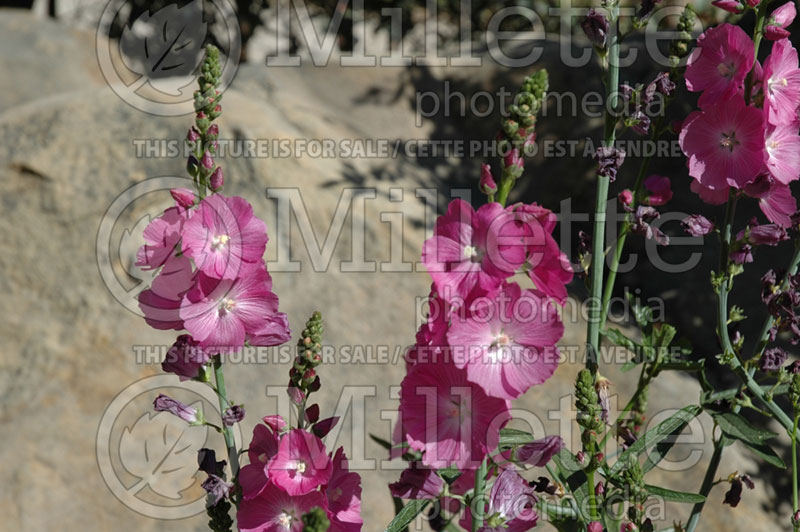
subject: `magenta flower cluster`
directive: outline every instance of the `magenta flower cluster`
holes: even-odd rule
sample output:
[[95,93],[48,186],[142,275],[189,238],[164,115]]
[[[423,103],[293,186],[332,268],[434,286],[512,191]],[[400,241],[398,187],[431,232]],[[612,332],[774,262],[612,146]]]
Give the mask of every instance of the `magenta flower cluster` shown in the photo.
[[[242,532],[301,532],[303,528],[302,516],[316,508],[324,510],[330,522],[329,532],[359,532],[362,526],[360,511],[361,483],[359,475],[349,471],[347,458],[341,446],[335,453],[328,453],[320,437],[325,436],[324,431],[314,430],[291,429],[281,416],[267,416],[255,427],[248,451],[250,464],[242,468],[239,475],[242,497],[237,515],[239,528]],[[313,426],[332,427],[330,420],[321,420]]]
[[[700,92],[699,109],[688,116],[682,127],[679,139],[682,150],[688,157],[689,174],[694,178],[691,187],[704,201],[714,204],[724,203],[732,190],[758,199],[760,207],[769,220],[784,227],[791,225],[790,217],[797,209],[788,184],[800,177],[800,144],[798,110],[800,103],[800,71],[797,52],[789,40],[778,31],[791,23],[795,14],[794,4],[790,2],[775,11],[774,20],[768,24],[765,36],[774,41],[771,52],[762,65],[755,58],[753,41],[740,27],[725,23],[709,29],[698,38],[697,46],[690,55],[685,75],[687,88],[691,91]],[[728,9],[728,3],[716,3],[721,7]]]
[[136,264],[145,270],[159,270],[150,287],[139,295],[139,304],[147,322],[154,328],[164,330],[187,330],[189,335],[181,335],[170,353],[167,369],[185,378],[195,377],[197,369],[214,355],[234,352],[245,345],[266,346],[282,344],[291,337],[286,315],[278,311],[278,298],[272,291],[272,282],[263,258],[268,238],[264,222],[255,216],[251,205],[242,197],[227,197],[217,192],[199,201],[190,190],[172,190],[176,205],[167,209],[149,224],[144,233],[146,243],[139,250]]

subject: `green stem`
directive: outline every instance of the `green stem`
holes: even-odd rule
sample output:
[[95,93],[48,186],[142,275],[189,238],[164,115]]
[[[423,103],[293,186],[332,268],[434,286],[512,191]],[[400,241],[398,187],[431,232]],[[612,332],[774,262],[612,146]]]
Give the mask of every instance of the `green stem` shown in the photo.
[[[699,494],[706,498],[713,487],[718,468],[721,460],[723,448],[727,442],[725,436],[721,436],[719,440],[715,444],[714,450],[707,470],[704,477]],[[686,532],[693,532],[697,526],[702,511],[705,503],[705,500],[698,502],[693,506],[687,525]]]
[[600,521],[600,518],[595,496],[595,488],[594,475],[595,471],[593,468],[589,468],[586,472],[587,480],[587,490],[589,505],[590,520],[595,521]]
[[[222,363],[221,358],[218,356],[214,358],[214,372],[216,384],[216,389],[219,401],[220,411],[221,415],[223,415],[229,403],[227,396]],[[238,457],[234,436],[231,428],[223,423],[222,431],[225,441],[232,474],[232,478],[237,477],[239,468]]]
[[483,525],[485,511],[484,496],[488,466],[488,459],[484,458],[479,469],[476,473],[473,496],[473,507],[472,526],[471,528],[472,532],[477,532]]
[[496,201],[505,207],[507,200],[508,196],[515,183],[516,178],[511,175],[504,170],[503,169],[504,174],[507,174],[502,177],[501,182],[498,188]]
[[[597,184],[591,260],[590,313],[587,329],[587,343],[586,366],[594,375],[597,371],[597,355],[599,347],[600,328],[602,324],[602,308],[603,278],[605,258],[605,235],[606,213],[609,178],[597,175]],[[619,93],[619,39],[618,6],[614,3],[609,6],[609,20],[615,29],[611,32],[607,59],[608,63],[606,87],[607,100],[603,146],[613,146],[615,140],[617,119],[615,115]]]

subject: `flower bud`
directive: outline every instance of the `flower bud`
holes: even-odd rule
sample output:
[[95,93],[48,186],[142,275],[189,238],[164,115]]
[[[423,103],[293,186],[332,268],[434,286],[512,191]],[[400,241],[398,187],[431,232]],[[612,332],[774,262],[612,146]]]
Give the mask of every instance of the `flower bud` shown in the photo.
[[595,487],[594,490],[595,495],[599,497],[603,495],[605,493],[605,489],[603,484],[602,482],[598,482]]
[[195,199],[195,195],[191,190],[183,188],[179,188],[177,189],[171,189],[170,192],[177,205],[186,208],[190,208],[194,205]]
[[224,184],[224,179],[222,167],[217,167],[211,175],[210,178],[210,185],[211,189],[215,191],[222,188]]
[[596,521],[591,521],[587,526],[587,532],[604,532],[604,530],[603,526],[600,522]]
[[633,201],[633,194],[631,190],[625,189],[619,193],[618,198],[619,202],[624,206],[630,206]]
[[191,424],[195,424],[199,422],[198,413],[196,409],[169,397],[163,394],[159,394],[154,401],[154,407],[155,411],[160,412],[165,411],[170,413]]
[[737,0],[714,0],[711,4],[715,6],[731,13],[738,14],[742,12],[742,4]]
[[245,410],[243,406],[239,405],[233,405],[225,410],[223,414],[222,419],[223,423],[227,426],[232,426],[237,423],[243,420],[245,416]]
[[213,124],[208,128],[207,133],[207,135],[211,138],[216,138],[219,134],[219,127],[217,124]]
[[609,25],[608,21],[604,15],[594,9],[590,9],[586,16],[581,23],[581,27],[593,46],[602,49],[606,47]]
[[214,167],[214,163],[213,159],[211,155],[207,150],[203,155],[202,160],[202,166],[206,169],[211,171]]
[[509,173],[515,177],[519,177],[522,173],[524,168],[524,161],[517,148],[512,148],[505,156],[503,160],[503,167],[509,171]]
[[480,181],[480,189],[483,193],[487,195],[494,194],[497,190],[497,186],[494,180],[492,175],[490,166],[484,163],[482,166]]
[[197,141],[200,137],[199,133],[193,125],[188,132],[187,135],[187,141],[193,143]]
[[776,41],[787,37],[791,34],[785,28],[792,23],[796,16],[796,8],[793,0],[779,7],[773,12],[764,29],[764,35],[768,40]]

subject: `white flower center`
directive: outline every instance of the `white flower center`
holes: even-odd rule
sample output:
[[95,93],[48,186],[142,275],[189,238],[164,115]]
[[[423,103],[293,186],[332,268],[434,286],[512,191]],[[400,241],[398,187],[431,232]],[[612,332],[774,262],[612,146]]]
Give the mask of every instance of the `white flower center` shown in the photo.
[[772,155],[773,150],[774,150],[779,147],[779,142],[777,141],[771,141],[767,143],[766,148],[769,156],[771,157]]
[[295,469],[301,474],[305,473],[307,467],[305,462],[301,461],[297,461],[295,465]]
[[717,69],[720,75],[727,78],[731,78],[736,71],[735,65],[731,62],[725,63],[723,62],[718,65]]
[[469,245],[464,248],[463,253],[465,258],[473,258],[477,256],[478,255],[478,251],[476,247],[474,246]]
[[288,530],[291,526],[293,518],[293,516],[283,512],[278,517],[278,523],[283,527]]
[[235,300],[227,298],[224,298],[221,302],[219,306],[219,315],[222,316],[226,315],[227,313],[231,311],[235,308],[236,304]]
[[224,234],[215,236],[212,240],[212,248],[216,250],[217,249],[223,248],[226,246],[230,239],[229,235]]

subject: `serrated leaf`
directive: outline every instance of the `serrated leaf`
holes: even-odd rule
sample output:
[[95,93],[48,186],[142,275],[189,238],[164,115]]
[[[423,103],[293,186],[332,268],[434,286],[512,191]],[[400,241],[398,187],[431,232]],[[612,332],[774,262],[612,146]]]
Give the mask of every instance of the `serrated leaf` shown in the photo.
[[125,427],[121,435],[119,451],[120,462],[127,471],[139,479],[135,485],[139,490],[146,486],[159,495],[174,500],[181,499],[181,493],[195,483],[195,474],[197,470],[197,451],[206,443],[207,427],[203,426],[191,427],[168,412],[160,412],[154,415],[147,413],[143,414],[131,428]]
[[155,12],[145,11],[131,24],[124,27],[119,44],[123,61],[128,68],[146,78],[155,89],[164,93],[177,96],[181,94],[181,88],[194,81],[194,72],[203,58],[203,45],[207,32],[207,24],[203,19],[203,0],[195,0],[179,8],[178,4],[169,4]]
[[741,415],[731,412],[726,412],[722,413],[716,413],[712,415],[723,433],[732,438],[757,445],[761,444],[768,439],[774,438],[777,434],[766,430],[757,428],[751,424]]
[[696,405],[690,405],[683,408],[653,428],[644,433],[641,438],[632,444],[628,449],[621,453],[617,461],[610,469],[609,474],[613,475],[623,469],[630,459],[637,456],[646,450],[655,446],[674,434],[679,434],[687,424],[699,414],[702,410],[700,406]]
[[417,499],[411,500],[398,511],[395,517],[385,530],[385,532],[400,532],[406,529],[411,522],[420,514],[431,501],[430,500]]
[[705,501],[707,498],[700,494],[688,492],[681,492],[661,487],[646,484],[645,488],[649,494],[663,499],[670,502],[687,503],[693,504]]

